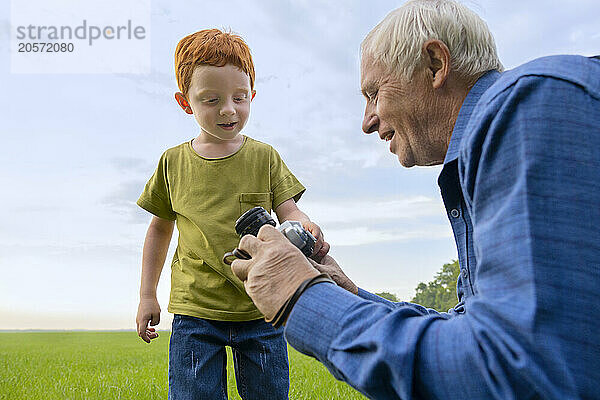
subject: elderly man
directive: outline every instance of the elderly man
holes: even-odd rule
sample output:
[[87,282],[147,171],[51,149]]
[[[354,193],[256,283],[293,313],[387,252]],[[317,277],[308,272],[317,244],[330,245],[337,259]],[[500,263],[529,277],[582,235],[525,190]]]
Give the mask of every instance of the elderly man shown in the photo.
[[354,286],[329,255],[319,264],[309,261],[272,227],[263,227],[257,237],[245,236],[238,246],[253,258],[234,261],[232,268],[268,321],[286,322],[286,339],[297,349],[320,360],[337,377],[372,398],[511,399],[567,399],[600,397],[600,321],[596,315],[600,307],[600,60],[577,56],[558,56],[539,59],[503,73],[492,36],[483,20],[456,2],[416,0],[394,11],[370,32],[362,44],[361,83],[367,102],[362,130],[368,133],[377,131],[403,166],[444,164],[438,182],[459,252],[458,305],[444,314],[414,304],[389,302]]

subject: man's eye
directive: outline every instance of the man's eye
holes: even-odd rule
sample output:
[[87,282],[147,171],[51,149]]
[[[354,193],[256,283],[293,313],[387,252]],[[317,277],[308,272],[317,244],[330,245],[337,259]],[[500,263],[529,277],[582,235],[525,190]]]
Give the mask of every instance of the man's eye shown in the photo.
[[371,101],[376,102],[378,92],[376,90],[375,92],[368,94],[368,99]]
[[247,97],[245,96],[236,96],[238,97],[234,97],[234,101],[241,102],[245,100],[246,100]]
[[216,98],[208,98],[210,99],[205,99],[205,102],[211,104],[213,104],[217,102],[219,100]]

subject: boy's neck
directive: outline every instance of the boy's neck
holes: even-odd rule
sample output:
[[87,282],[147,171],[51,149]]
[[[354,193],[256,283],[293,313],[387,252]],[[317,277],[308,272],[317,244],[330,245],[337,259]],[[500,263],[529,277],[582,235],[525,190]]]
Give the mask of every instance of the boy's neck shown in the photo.
[[201,134],[192,141],[192,148],[201,156],[207,158],[219,158],[226,157],[233,154],[239,150],[243,143],[243,136],[239,133],[234,139],[225,141],[224,140],[220,140],[204,133],[199,133]]

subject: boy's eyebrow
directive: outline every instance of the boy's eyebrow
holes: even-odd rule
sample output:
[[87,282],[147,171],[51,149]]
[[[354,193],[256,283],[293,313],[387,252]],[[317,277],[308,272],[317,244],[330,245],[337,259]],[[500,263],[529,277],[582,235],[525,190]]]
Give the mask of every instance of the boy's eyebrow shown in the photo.
[[210,89],[199,89],[195,94],[196,96],[200,96],[206,93],[211,93],[216,92],[216,90]]
[[[203,89],[199,89],[195,94],[196,96],[200,96],[207,93],[212,94],[220,91],[217,89],[205,88]],[[239,92],[237,91],[248,93],[251,91],[246,87],[239,87],[233,90],[237,92]]]

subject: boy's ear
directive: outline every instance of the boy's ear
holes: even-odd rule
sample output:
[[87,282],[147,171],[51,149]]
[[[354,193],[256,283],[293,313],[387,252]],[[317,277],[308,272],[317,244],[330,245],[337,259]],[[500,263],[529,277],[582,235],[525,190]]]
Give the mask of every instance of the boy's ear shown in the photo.
[[177,102],[184,111],[188,114],[193,114],[193,111],[190,106],[189,103],[185,97],[182,92],[176,92],[175,94],[175,98]]
[[253,100],[256,94],[256,90],[252,90],[251,102]]

